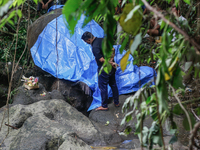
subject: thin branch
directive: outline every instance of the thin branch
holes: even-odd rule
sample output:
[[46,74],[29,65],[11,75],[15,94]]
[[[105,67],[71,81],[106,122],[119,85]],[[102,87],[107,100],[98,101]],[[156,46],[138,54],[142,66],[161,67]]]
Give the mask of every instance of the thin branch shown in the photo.
[[194,137],[196,137],[198,129],[200,126],[200,122],[197,122],[194,127],[194,128],[191,132],[190,141],[189,150],[193,150],[193,145],[194,145],[199,149],[200,148],[194,141]]
[[175,29],[177,31],[184,36],[186,40],[187,40],[193,45],[196,50],[196,53],[199,54],[200,54],[200,45],[192,38],[185,32],[173,23],[169,21],[169,20],[164,17],[164,15],[163,15],[155,9],[149,5],[149,4],[146,0],[142,0],[142,1],[145,5],[147,9],[153,12],[165,22]]
[[5,123],[5,125],[14,129],[20,129],[18,128]]
[[[14,36],[17,34],[15,33],[14,33],[6,31],[0,30],[0,32]],[[18,38],[25,40],[26,38],[22,36],[21,36],[19,37]]]
[[191,111],[197,120],[200,121],[200,119],[195,113],[192,108]]
[[[21,18],[19,18],[17,26],[16,35],[17,35],[16,38],[15,51],[13,63],[11,76],[9,84],[8,92],[6,105],[8,114],[7,118],[8,116],[8,125],[9,123],[9,102],[11,90],[13,77],[14,73],[15,60],[17,48],[18,37],[19,25],[21,21]],[[4,139],[0,145],[1,146],[8,135],[9,133],[9,128],[8,126],[8,130],[7,134]],[[3,117],[0,129],[1,131],[3,121],[5,116],[5,109],[4,112]],[[22,3],[21,12],[23,9],[23,5]],[[17,7],[16,9],[18,9]]]
[[0,30],[0,32],[14,36],[15,36],[16,33],[14,33],[6,31]]
[[174,88],[171,86],[173,93],[181,108],[182,108],[186,115],[189,123],[190,131],[192,131],[192,126],[190,118],[188,113],[182,104],[181,101],[177,95]]

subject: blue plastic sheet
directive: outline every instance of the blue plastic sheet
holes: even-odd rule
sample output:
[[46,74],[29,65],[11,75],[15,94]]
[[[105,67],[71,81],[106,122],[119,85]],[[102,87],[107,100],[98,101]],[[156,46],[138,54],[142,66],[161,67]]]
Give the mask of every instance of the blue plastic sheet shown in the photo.
[[[38,38],[31,50],[32,57],[36,65],[45,71],[60,79],[64,79],[76,82],[79,81],[83,82],[88,85],[93,92],[93,101],[91,105],[88,110],[89,111],[98,107],[101,106],[101,100],[100,91],[98,87],[97,65],[94,56],[93,57],[91,46],[85,43],[81,38],[82,34],[86,31],[90,32],[96,37],[104,37],[104,32],[102,28],[93,20],[90,22],[83,28],[82,27],[84,19],[84,16],[82,16],[75,28],[75,32],[73,36],[70,36],[70,33],[66,26],[64,22],[63,16],[62,15],[48,23],[48,24]],[[116,75],[116,80],[119,90],[119,94],[124,94],[133,92],[138,90],[142,86],[151,80],[156,71],[151,68],[146,66],[138,67],[132,63],[133,59],[131,55],[129,57],[130,64],[126,67],[128,68],[123,72],[121,71],[120,67],[117,68]],[[115,60],[119,65],[122,57],[125,53],[125,50],[121,55],[119,51],[120,45],[113,45],[116,51]],[[108,88],[109,97],[111,97],[112,93],[110,88]],[[56,20],[57,22],[57,32],[56,29]],[[140,78],[138,77],[140,73]]]
[[48,10],[47,13],[51,11],[59,8],[63,8],[65,6],[63,5],[55,5],[51,6]]

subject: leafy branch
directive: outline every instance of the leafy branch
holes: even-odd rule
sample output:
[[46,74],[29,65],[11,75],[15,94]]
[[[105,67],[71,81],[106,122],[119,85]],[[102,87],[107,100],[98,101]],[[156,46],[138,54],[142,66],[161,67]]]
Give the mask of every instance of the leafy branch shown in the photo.
[[164,17],[164,15],[163,15],[151,6],[150,6],[146,0],[142,0],[142,1],[145,5],[147,8],[148,9],[153,12],[165,22],[168,24],[177,31],[184,36],[186,40],[187,40],[195,47],[197,55],[198,54],[200,54],[200,45],[193,39],[195,38],[190,37],[186,32],[181,29],[173,23],[169,21],[169,20]]

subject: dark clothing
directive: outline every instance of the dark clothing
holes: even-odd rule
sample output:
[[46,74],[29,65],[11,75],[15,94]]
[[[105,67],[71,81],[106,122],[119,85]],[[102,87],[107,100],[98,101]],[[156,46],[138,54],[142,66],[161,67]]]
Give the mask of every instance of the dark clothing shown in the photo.
[[93,54],[95,57],[96,63],[97,61],[98,69],[100,69],[102,67],[103,63],[98,60],[103,57],[105,57],[103,55],[102,48],[102,44],[103,38],[95,38],[93,42],[92,43],[92,50]]
[[[111,87],[113,95],[114,102],[116,105],[119,104],[119,94],[115,78],[115,75],[116,69],[114,68],[113,67],[111,71],[108,75],[106,72],[102,71],[100,75],[98,77],[98,85],[101,92],[102,103],[102,107],[107,108],[108,106],[108,83],[110,87]],[[102,44],[103,38],[95,38],[92,43],[92,50],[93,54],[95,57],[98,67],[98,74],[100,70],[103,64],[103,63],[98,60],[103,57],[104,57],[103,54],[102,48]]]
[[[114,68],[112,68],[112,70],[108,75],[106,72],[102,71],[98,78],[98,82],[99,88],[101,92],[102,103],[102,107],[106,108],[108,107],[107,103],[108,105],[108,83],[111,88],[113,95],[114,102],[115,104],[119,104],[119,96],[118,89],[116,84],[115,75],[116,69]],[[99,74],[99,71],[98,72]]]
[[143,11],[147,8],[145,7],[147,6],[143,5],[141,7]]
[[159,30],[158,36],[162,36],[164,29],[165,28],[160,29],[161,28],[159,28],[158,32]]

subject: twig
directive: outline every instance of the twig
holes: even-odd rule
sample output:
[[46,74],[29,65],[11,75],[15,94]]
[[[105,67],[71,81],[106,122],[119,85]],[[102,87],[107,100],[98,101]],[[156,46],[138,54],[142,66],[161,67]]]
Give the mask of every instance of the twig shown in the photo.
[[5,123],[5,125],[14,129],[20,129],[18,128]]
[[199,122],[200,120],[200,119],[195,113],[192,108],[191,110],[193,114],[196,118]]
[[181,108],[182,108],[186,115],[189,123],[190,131],[192,131],[192,126],[190,118],[188,113],[182,104],[180,100],[175,92],[175,89],[171,86],[173,93],[179,104]]
[[[194,99],[181,102],[183,104],[191,103],[196,101],[200,101],[200,98],[196,98]],[[173,103],[172,105],[174,106],[178,104],[179,103]],[[169,108],[171,108],[170,106]],[[179,97],[180,97],[180,96],[179,95]]]
[[195,124],[194,128],[191,132],[190,141],[189,150],[193,150],[193,145],[194,145],[199,149],[200,148],[194,141],[194,137],[196,137],[197,131],[200,126],[200,122],[199,122]]
[[[6,105],[8,114],[8,125],[9,123],[9,102],[11,90],[13,77],[14,73],[14,67],[16,54],[17,48],[18,37],[19,25],[21,21],[21,18],[19,18],[17,26],[16,35],[17,35],[16,38],[15,51],[13,63],[11,76],[9,84],[8,93]],[[8,130],[7,134],[4,139],[0,145],[1,146],[8,135],[9,133],[9,128],[8,126]],[[5,115],[5,110],[4,113],[2,121],[3,122]],[[23,5],[22,3],[21,12],[23,9]],[[0,131],[2,127],[2,122],[1,124]],[[16,9],[18,9],[17,7]]]
[[6,34],[8,34],[14,36],[15,36],[16,33],[14,33],[6,31],[0,30],[0,32],[2,32]]
[[184,36],[186,40],[187,40],[193,45],[195,49],[197,54],[200,54],[200,45],[192,38],[185,32],[174,24],[175,23],[170,22],[169,20],[164,17],[164,15],[163,15],[155,9],[148,4],[146,0],[142,0],[142,1],[145,5],[147,9],[153,12],[165,22],[175,29],[177,31]]
[[33,9],[35,11],[37,11],[37,9],[31,6],[29,3],[25,2],[25,4],[29,5],[27,6]]

